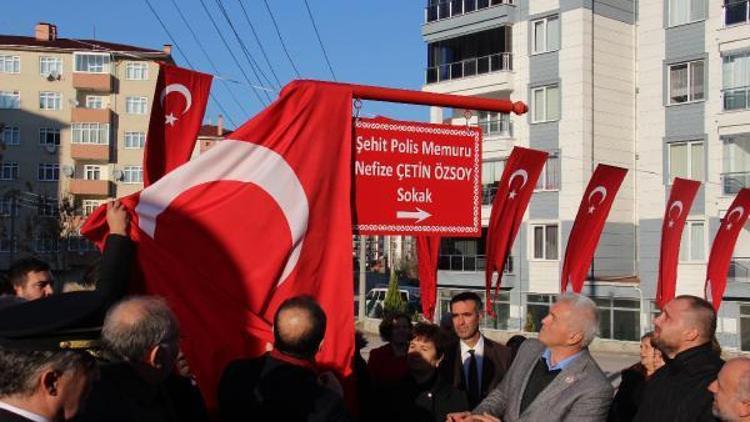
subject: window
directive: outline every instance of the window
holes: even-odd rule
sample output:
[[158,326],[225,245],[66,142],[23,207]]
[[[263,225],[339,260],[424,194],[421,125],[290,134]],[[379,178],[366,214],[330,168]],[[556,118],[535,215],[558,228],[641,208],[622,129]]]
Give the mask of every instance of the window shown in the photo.
[[107,54],[76,53],[74,54],[75,62],[75,72],[98,73],[109,73],[110,60],[110,56]]
[[742,135],[724,136],[720,137],[723,147],[722,146],[723,165],[721,177],[722,181],[723,193],[726,195],[738,193],[741,189],[750,185],[750,137],[747,133]]
[[56,128],[39,128],[39,145],[51,145],[60,146],[60,129]]
[[527,310],[525,318],[523,330],[529,332],[539,332],[542,325],[541,320],[548,315],[550,307],[554,304],[554,295],[527,294]]
[[20,145],[20,128],[15,126],[11,127],[10,125],[0,129],[0,141],[4,145]]
[[560,100],[559,85],[550,85],[532,89],[532,123],[536,123],[559,120],[560,116]]
[[556,155],[550,155],[547,160],[542,172],[540,175],[535,188],[537,190],[559,190],[560,188],[561,169],[560,158]]
[[98,200],[89,200],[87,199],[82,201],[81,205],[82,215],[87,216],[94,212],[100,205],[104,203],[104,201]]
[[40,75],[44,77],[48,77],[50,75],[54,76],[58,76],[62,74],[63,70],[62,63],[62,59],[58,57],[48,56],[40,56],[39,67]]
[[705,0],[668,0],[668,26],[674,26],[689,23],[705,19],[706,11]]
[[45,91],[39,93],[39,108],[42,110],[60,110],[62,105],[62,97],[60,93],[54,92]]
[[705,262],[705,225],[704,221],[686,221],[686,225],[682,235],[680,249],[680,262]]
[[19,167],[17,162],[6,162],[8,161],[2,163],[0,167],[0,180],[16,180],[18,177]]
[[36,252],[43,253],[58,252],[58,241],[57,237],[47,233],[43,233],[38,235],[35,239],[35,246],[34,248]]
[[0,109],[20,109],[20,91],[0,91]]
[[505,160],[498,161],[486,161],[482,163],[482,203],[485,205],[490,205],[493,203],[498,187],[498,183],[502,175],[505,165]]
[[15,74],[20,73],[20,56],[0,55],[0,73],[11,73]]
[[145,114],[147,110],[147,97],[126,97],[126,113],[131,114]]
[[669,104],[678,104],[696,101],[704,99],[704,64],[703,60],[689,62],[669,65]]
[[722,75],[722,80],[723,104],[724,110],[728,110],[745,109],[750,108],[750,103],[747,96],[750,92],[750,54],[748,53],[723,56]]
[[631,299],[619,298],[598,298],[594,297],[593,299],[597,306],[599,317],[599,331],[598,335],[602,338],[633,341],[638,341],[640,338],[640,301]]
[[104,108],[104,98],[103,96],[93,95],[87,95],[86,98],[86,108],[93,109],[100,109]]
[[18,207],[13,207],[13,198],[0,198],[0,216],[11,216],[11,214],[18,216]]
[[747,0],[723,0],[724,14],[724,25],[729,26],[737,24],[744,24],[748,22],[748,16],[750,4]]
[[533,235],[533,259],[540,260],[558,260],[558,224],[542,224],[540,225],[532,225],[531,228]]
[[702,181],[705,179],[705,169],[704,146],[703,141],[693,141],[691,142],[677,142],[668,144],[669,152],[669,184],[675,177],[679,177]]
[[38,166],[38,181],[55,181],[59,180],[59,164],[47,163],[40,163]]
[[140,149],[144,148],[145,144],[145,132],[125,132],[125,149]]
[[84,179],[89,180],[101,180],[101,166],[97,165],[84,165]]
[[532,24],[532,53],[534,54],[560,50],[560,31],[559,16],[551,16],[546,18],[533,21]]
[[426,83],[433,83],[495,72],[512,70],[512,27],[508,25],[430,43],[427,49]]
[[56,198],[47,197],[43,197],[38,205],[38,215],[44,217],[55,217],[59,215],[59,210]]
[[126,64],[126,80],[148,80],[148,67],[147,63],[131,63]]
[[[488,314],[485,314],[481,321],[482,321],[482,327],[493,329],[506,330],[509,328],[510,310],[510,292],[499,292],[493,303],[493,307],[496,315],[493,317]],[[479,294],[484,299],[486,304],[486,294]]]
[[507,113],[502,113],[479,111],[477,124],[482,130],[483,135],[485,139],[488,137],[507,137],[512,136],[512,130],[510,115]]
[[750,304],[744,303],[739,306],[740,310],[740,316],[739,320],[740,330],[740,339],[741,345],[740,349],[743,351],[750,351]]
[[143,171],[141,166],[126,166],[123,170],[123,183],[143,183]]
[[96,144],[105,145],[109,144],[109,124],[97,123],[71,123],[72,137],[72,143],[83,144]]
[[[438,269],[450,271],[465,271],[469,272],[484,271],[486,266],[486,259],[484,254],[487,235],[487,228],[483,228],[479,238],[453,238],[447,237],[441,238],[439,250],[439,254]],[[509,257],[509,261],[506,265],[505,272],[507,273],[513,269],[513,262],[512,257]]]

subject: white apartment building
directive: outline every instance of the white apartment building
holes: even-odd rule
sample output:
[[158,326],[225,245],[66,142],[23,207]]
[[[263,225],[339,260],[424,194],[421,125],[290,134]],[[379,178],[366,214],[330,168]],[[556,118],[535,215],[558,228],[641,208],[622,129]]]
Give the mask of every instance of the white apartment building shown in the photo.
[[[547,150],[550,154],[513,249],[497,304],[497,318],[485,321],[488,328],[537,331],[554,295],[559,291],[559,277],[566,243],[583,192],[595,166],[600,162],[630,169],[614,203],[583,291],[599,304],[601,339],[635,341],[652,327],[662,218],[672,179],[678,175],[704,182],[692,207],[682,241],[677,293],[701,295],[711,242],[725,212],[739,188],[750,185],[750,3],[743,0],[428,0],[422,33],[429,52],[424,91],[521,100],[531,106],[528,115],[517,117],[481,112],[470,115],[470,122],[484,128],[483,165],[484,202],[482,223],[487,224],[494,188],[513,145]],[[724,348],[750,351],[750,225],[739,237],[718,322],[718,338]],[[438,313],[447,312],[449,299],[458,289],[484,289],[484,237],[477,239],[444,239],[441,248]],[[432,108],[431,121],[466,124],[464,110]]]

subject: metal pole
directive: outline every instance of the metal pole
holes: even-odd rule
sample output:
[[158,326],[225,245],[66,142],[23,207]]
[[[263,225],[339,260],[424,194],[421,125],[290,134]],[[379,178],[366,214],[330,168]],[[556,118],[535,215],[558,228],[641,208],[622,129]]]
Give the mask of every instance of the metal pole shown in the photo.
[[365,304],[366,288],[366,265],[365,261],[367,256],[366,251],[366,240],[365,236],[361,235],[359,237],[359,283],[358,316],[358,321],[364,321],[366,310]]

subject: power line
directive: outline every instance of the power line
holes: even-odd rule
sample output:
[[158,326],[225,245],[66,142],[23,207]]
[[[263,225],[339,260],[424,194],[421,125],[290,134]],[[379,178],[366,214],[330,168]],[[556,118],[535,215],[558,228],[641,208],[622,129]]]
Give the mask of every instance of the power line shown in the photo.
[[240,5],[241,9],[246,20],[260,49],[265,60],[268,66],[271,73],[276,81],[278,87],[280,87],[281,83],[278,77],[275,72],[273,67],[270,62],[269,58],[257,33],[254,26],[251,21],[243,3],[242,0],[237,0]]
[[308,2],[308,0],[304,0],[305,5],[310,19],[315,33],[322,51],[329,70],[331,74],[334,81],[337,80],[330,62],[321,38],[316,24],[310,9]]
[[267,0],[264,0],[264,3],[273,23],[275,30],[286,56],[288,59],[295,73],[297,78],[300,78],[300,73],[295,65],[293,60],[290,55],[282,36],[280,30]]

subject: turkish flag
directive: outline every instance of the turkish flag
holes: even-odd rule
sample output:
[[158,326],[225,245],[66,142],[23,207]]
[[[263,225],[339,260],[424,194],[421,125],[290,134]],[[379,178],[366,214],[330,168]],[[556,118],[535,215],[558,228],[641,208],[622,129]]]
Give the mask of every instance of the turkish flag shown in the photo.
[[660,256],[658,281],[656,299],[657,306],[662,310],[664,305],[674,298],[676,287],[676,275],[679,256],[681,238],[689,212],[701,182],[679,178],[675,178],[673,182],[663,221]]
[[416,236],[418,269],[422,311],[425,318],[431,321],[434,316],[436,297],[437,270],[438,266],[440,239],[440,236]]
[[547,152],[519,147],[514,147],[506,163],[494,200],[491,211],[486,244],[486,263],[485,276],[486,280],[487,310],[490,315],[494,315],[492,288],[492,277],[494,272],[499,273],[495,286],[495,296],[499,289],[505,265],[529,202],[534,190],[539,176],[544,167],[548,156]]
[[[171,172],[145,190],[121,199],[131,212],[130,236],[137,244],[137,265],[141,272],[141,291],[164,296],[180,320],[183,348],[209,406],[213,406],[219,379],[226,364],[236,358],[261,355],[272,340],[272,318],[280,303],[291,296],[310,295],[321,304],[329,320],[318,363],[348,376],[354,348],[351,219],[350,201],[351,181],[351,88],[318,82],[298,81],[287,85],[275,102],[207,152]],[[83,233],[100,246],[107,234],[105,211],[100,207],[86,222]]]
[[575,221],[568,239],[561,275],[561,291],[564,292],[570,288],[577,293],[581,291],[596,248],[613,202],[620,187],[627,173],[627,169],[603,164],[599,164],[595,170],[583,195]]
[[189,160],[203,119],[209,96],[212,76],[163,63],[159,63],[159,71],[152,106],[148,135],[146,141],[144,155],[144,186],[149,186],[166,174]]
[[705,290],[706,299],[710,301],[718,313],[726,286],[729,266],[737,239],[747,220],[750,209],[750,189],[744,188],[739,191],[723,219],[714,239],[707,267]]

